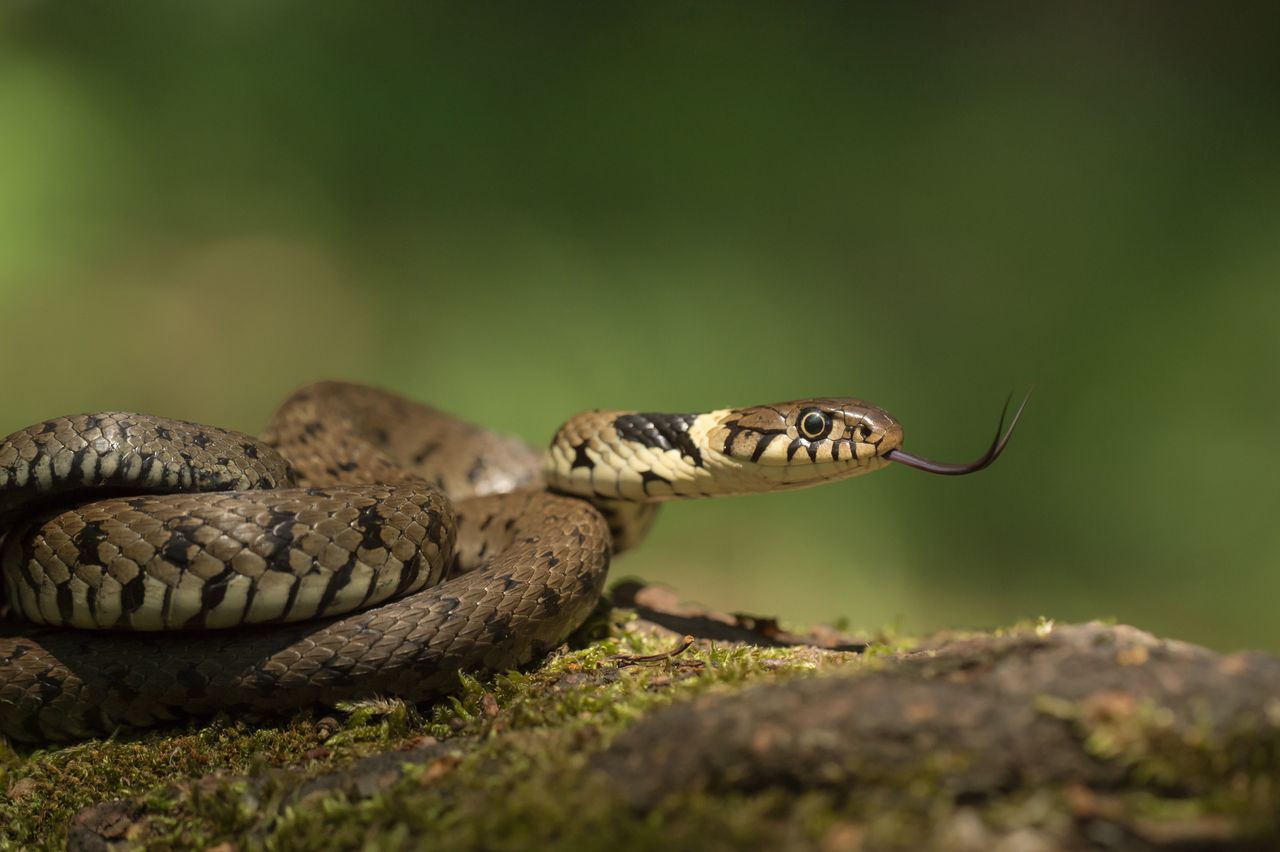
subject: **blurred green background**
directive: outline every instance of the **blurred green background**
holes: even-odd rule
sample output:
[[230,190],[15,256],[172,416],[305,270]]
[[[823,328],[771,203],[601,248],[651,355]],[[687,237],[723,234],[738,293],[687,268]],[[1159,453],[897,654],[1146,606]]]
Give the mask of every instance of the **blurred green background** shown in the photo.
[[811,491],[670,506],[647,546],[617,562],[614,576],[639,575],[718,608],[910,630],[1003,624],[1023,617],[1112,618],[1222,648],[1280,648],[1280,524],[1275,520],[1280,453],[1280,71],[1269,7],[1081,4],[982,6],[368,4],[224,1],[214,3],[7,3],[0,7],[0,351],[5,387],[0,433],[62,413],[108,408],[142,410],[255,431],[288,389],[321,376],[365,379],[543,443],[568,414],[591,406],[681,411],[819,395],[860,395],[903,420],[911,450],[945,460],[966,461],[985,447],[1005,393],[1035,385],[1036,394],[1007,456],[981,476],[946,480],[901,468]]

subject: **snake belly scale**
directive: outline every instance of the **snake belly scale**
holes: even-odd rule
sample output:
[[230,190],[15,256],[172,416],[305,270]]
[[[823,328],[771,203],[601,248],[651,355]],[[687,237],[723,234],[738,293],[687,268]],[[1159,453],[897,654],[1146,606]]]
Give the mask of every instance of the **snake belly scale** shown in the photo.
[[[261,438],[170,419],[118,412],[55,418],[0,441],[0,559],[7,616],[0,620],[0,734],[21,741],[74,739],[219,712],[256,716],[380,694],[422,700],[456,688],[459,675],[522,666],[549,652],[584,621],[600,597],[611,555],[639,541],[662,500],[801,487],[874,470],[896,460],[915,466],[934,464],[901,452],[902,429],[885,411],[860,401],[823,399],[685,415],[589,411],[566,422],[543,454],[516,441],[381,390],[351,383],[323,382],[298,390],[279,407]],[[1007,433],[979,464],[984,467],[1002,449]]]

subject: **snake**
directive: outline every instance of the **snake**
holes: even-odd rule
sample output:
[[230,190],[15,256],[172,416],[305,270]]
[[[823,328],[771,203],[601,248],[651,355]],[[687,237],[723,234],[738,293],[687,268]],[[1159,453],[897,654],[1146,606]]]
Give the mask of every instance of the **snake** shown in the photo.
[[376,387],[325,380],[296,390],[274,411],[260,437],[149,414],[106,412],[53,418],[0,440],[0,566],[4,587],[0,625],[0,734],[19,743],[83,739],[221,713],[251,719],[380,696],[421,702],[456,691],[462,676],[528,666],[564,643],[599,604],[611,558],[641,541],[663,501],[800,488],[872,472],[894,462],[948,476],[986,468],[1003,452],[1023,408],[975,463],[947,465],[905,452],[900,422],[878,406],[852,398],[822,398],[684,414],[590,410],[566,420],[542,453],[516,439]]

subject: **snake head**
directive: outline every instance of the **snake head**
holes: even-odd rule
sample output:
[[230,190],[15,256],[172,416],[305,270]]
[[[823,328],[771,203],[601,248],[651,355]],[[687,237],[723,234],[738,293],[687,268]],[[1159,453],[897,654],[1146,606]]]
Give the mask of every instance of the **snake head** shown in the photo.
[[903,439],[902,427],[891,414],[878,407],[860,400],[847,398],[816,398],[734,409],[719,413],[718,421],[708,432],[707,441],[712,448],[740,465],[780,485],[795,487],[840,479],[881,468],[887,464],[886,454],[900,447]]
[[810,399],[719,412],[718,422],[708,433],[709,444],[742,468],[754,468],[759,475],[774,482],[776,487],[791,488],[831,481],[879,469],[893,462],[940,475],[965,475],[989,467],[1003,452],[1030,397],[1029,393],[1012,416],[1008,429],[1003,429],[1009,403],[1007,399],[995,435],[986,452],[973,462],[960,464],[938,462],[903,451],[903,429],[894,417],[881,408],[856,399]]
[[903,452],[903,428],[891,414],[874,405],[852,398],[817,398],[695,414],[670,414],[627,411],[589,411],[572,417],[557,432],[544,459],[544,476],[551,489],[590,498],[656,501],[677,498],[750,493],[799,488],[838,480],[883,468],[892,461],[941,474],[964,474],[989,466],[1004,448],[1018,416],[978,461],[965,465],[939,463]]

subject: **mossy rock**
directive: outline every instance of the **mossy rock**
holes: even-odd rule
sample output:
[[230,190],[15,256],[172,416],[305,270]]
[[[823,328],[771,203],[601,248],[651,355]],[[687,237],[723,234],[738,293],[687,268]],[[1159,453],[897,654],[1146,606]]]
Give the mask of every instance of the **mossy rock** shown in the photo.
[[[1264,654],[1222,655],[1123,626],[1029,624],[990,633],[948,634],[915,641],[881,635],[857,644],[827,631],[801,644],[772,625],[644,604],[632,588],[623,596],[632,608],[604,610],[571,643],[533,670],[466,682],[460,695],[428,708],[376,700],[262,726],[223,718],[131,737],[23,752],[0,749],[0,847],[295,849],[649,849],[1280,849],[1280,660]],[[681,632],[707,637],[678,653]]]

